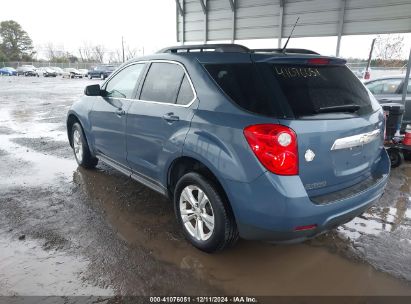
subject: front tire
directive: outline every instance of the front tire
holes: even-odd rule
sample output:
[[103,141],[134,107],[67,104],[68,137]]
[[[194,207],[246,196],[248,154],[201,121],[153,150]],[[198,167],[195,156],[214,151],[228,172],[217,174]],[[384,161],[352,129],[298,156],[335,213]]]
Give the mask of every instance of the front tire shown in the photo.
[[177,183],[174,195],[174,204],[177,220],[181,227],[186,238],[192,245],[201,250],[210,253],[222,250],[235,244],[238,239],[238,232],[234,217],[224,197],[214,183],[197,173],[188,173],[181,178]]
[[82,128],[79,123],[74,123],[72,129],[71,133],[72,145],[73,150],[77,163],[81,166],[88,169],[95,168],[98,163],[98,159],[92,156],[90,152],[89,147]]

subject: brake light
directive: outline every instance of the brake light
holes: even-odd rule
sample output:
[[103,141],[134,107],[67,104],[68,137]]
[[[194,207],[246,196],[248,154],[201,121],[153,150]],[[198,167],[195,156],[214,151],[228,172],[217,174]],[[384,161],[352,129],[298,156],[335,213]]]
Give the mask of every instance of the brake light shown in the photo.
[[298,231],[303,231],[312,230],[317,228],[317,224],[310,224],[312,225],[299,226],[295,227],[295,229],[293,230]]
[[273,173],[280,175],[298,175],[298,154],[297,137],[294,131],[286,126],[275,124],[259,124],[249,126],[244,129],[244,135],[253,152],[264,167]]
[[308,59],[307,63],[309,64],[316,65],[325,65],[330,63],[330,60],[329,59],[321,58],[310,58],[312,59]]

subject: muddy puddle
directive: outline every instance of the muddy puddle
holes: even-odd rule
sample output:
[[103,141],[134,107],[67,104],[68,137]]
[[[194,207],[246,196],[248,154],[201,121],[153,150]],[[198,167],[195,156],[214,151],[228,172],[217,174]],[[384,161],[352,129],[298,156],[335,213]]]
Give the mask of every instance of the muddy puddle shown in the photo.
[[0,295],[171,295],[223,295],[411,295],[411,210],[410,195],[411,163],[393,170],[386,193],[381,201],[360,217],[312,241],[295,245],[274,245],[260,242],[240,241],[237,246],[222,253],[210,255],[198,251],[188,244],[177,227],[171,203],[156,193],[100,163],[96,170],[85,170],[77,167],[68,145],[65,130],[65,116],[69,106],[82,92],[84,86],[95,82],[87,80],[42,79],[35,83],[26,78],[15,78],[15,84],[0,79]]

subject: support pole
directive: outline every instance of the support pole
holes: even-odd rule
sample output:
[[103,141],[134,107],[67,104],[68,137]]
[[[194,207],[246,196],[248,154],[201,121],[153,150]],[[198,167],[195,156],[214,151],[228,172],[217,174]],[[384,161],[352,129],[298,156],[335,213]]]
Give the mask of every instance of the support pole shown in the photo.
[[402,94],[402,104],[405,105],[406,98],[407,96],[407,92],[409,81],[411,66],[411,49],[410,47],[410,51],[409,58],[407,64],[407,68],[405,77],[403,85]]
[[284,8],[285,0],[280,0],[279,18],[278,29],[278,48],[281,48],[283,27],[283,18]]
[[229,2],[232,13],[232,28],[231,43],[234,43],[236,34],[236,0],[228,0]]
[[180,1],[179,0],[175,0],[178,12],[179,12],[180,16],[183,16],[184,15],[184,11],[182,6],[181,5]]
[[182,5],[180,1],[181,0],[175,0],[178,14],[181,18],[181,41],[180,38],[179,33],[178,16],[176,16],[176,24],[177,36],[177,40],[180,41],[184,46],[185,38],[185,18],[184,4],[184,0],[182,0]]
[[125,62],[125,58],[124,45],[124,40],[122,35],[122,62],[124,63]]
[[185,40],[185,0],[182,0],[182,43],[184,46]]
[[204,18],[204,44],[206,44],[208,39],[207,35],[208,33],[208,20],[207,4],[207,0],[199,0],[203,12]]
[[344,21],[345,14],[346,0],[341,0],[341,7],[339,16],[338,33],[336,51],[336,57],[338,57],[340,52],[341,37],[342,37]]

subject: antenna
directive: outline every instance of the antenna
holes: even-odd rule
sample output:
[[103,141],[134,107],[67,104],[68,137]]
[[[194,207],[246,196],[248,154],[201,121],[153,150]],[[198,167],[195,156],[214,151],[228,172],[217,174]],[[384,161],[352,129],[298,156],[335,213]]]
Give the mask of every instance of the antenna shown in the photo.
[[290,39],[291,38],[295,28],[300,18],[301,17],[298,17],[295,23],[289,36],[281,52],[284,53],[285,53],[286,49],[287,46]]

